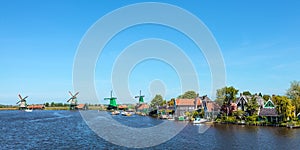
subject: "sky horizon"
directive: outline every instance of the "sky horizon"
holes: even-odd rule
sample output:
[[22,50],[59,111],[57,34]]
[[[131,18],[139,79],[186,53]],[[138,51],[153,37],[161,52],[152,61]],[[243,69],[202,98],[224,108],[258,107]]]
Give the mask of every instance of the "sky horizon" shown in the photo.
[[[17,95],[28,96],[28,104],[36,103],[55,102],[67,103],[69,96],[68,91],[75,93],[73,86],[73,66],[78,47],[83,37],[95,22],[108,13],[121,7],[140,2],[147,2],[134,0],[111,2],[106,0],[102,1],[46,1],[42,2],[34,0],[22,1],[0,1],[0,12],[0,67],[1,71],[0,78],[1,83],[0,90],[0,104],[14,105],[19,100]],[[228,1],[224,2],[202,1],[190,1],[189,3],[180,1],[153,1],[174,5],[189,11],[203,22],[213,35],[219,46],[225,63],[226,73],[226,85],[236,87],[240,92],[247,91],[254,93],[284,95],[293,80],[299,81],[300,27],[300,1],[256,1]],[[99,104],[109,104],[102,98],[110,96],[110,92],[113,88],[111,82],[111,73],[116,60],[125,48],[137,41],[149,38],[162,39],[173,43],[180,47],[192,63],[197,73],[198,82],[200,95],[207,95],[213,99],[211,70],[205,57],[193,41],[179,31],[164,26],[152,24],[143,24],[124,29],[109,41],[98,58],[95,70],[95,82]],[[145,96],[145,102],[150,102],[155,93],[162,93],[167,101],[182,94],[180,87],[180,79],[174,67],[165,62],[155,59],[148,59],[137,64],[130,73],[128,79],[129,85],[128,87],[132,97],[139,94],[140,89]],[[161,88],[151,89],[150,84],[156,84]],[[79,92],[78,102],[83,98]],[[122,101],[129,98],[118,97]],[[129,101],[136,104],[137,99]]]

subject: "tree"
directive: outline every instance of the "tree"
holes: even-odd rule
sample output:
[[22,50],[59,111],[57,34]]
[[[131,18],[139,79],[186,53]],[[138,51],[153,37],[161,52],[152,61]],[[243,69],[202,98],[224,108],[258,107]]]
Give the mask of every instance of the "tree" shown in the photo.
[[288,97],[288,98],[292,99],[292,103],[295,107],[295,115],[297,115],[300,111],[300,81],[293,81],[293,83],[292,81],[289,89],[288,89],[286,94]]
[[166,103],[170,106],[174,106],[175,102],[175,99],[173,97],[171,100]]
[[244,90],[243,95],[246,95],[251,96],[252,95],[249,91],[245,91]]
[[45,104],[45,107],[49,107],[49,103],[47,101]]
[[51,107],[54,107],[55,105],[55,103],[53,102],[51,102]]
[[286,96],[274,96],[276,95],[272,96],[272,99],[276,107],[276,109],[278,113],[279,114],[283,116],[283,121],[287,121],[292,118],[293,118],[293,112],[295,108],[292,104],[291,100]]
[[269,95],[263,95],[263,97],[261,97],[265,100],[263,101],[267,101],[272,97]]
[[216,97],[216,101],[220,106],[225,103],[227,104],[230,100],[235,100],[236,98],[236,96],[239,90],[236,89],[232,86],[228,87],[225,87],[217,90]]
[[152,100],[150,106],[152,107],[156,107],[161,105],[162,103],[163,105],[163,101],[164,101],[162,96],[160,95],[156,95]]
[[259,107],[259,105],[258,104],[255,96],[252,97],[252,98],[248,100],[246,112],[251,116],[255,114],[255,112],[256,114]]
[[194,91],[187,91],[182,95],[178,96],[178,98],[185,99],[195,99],[193,98],[197,97],[197,93]]

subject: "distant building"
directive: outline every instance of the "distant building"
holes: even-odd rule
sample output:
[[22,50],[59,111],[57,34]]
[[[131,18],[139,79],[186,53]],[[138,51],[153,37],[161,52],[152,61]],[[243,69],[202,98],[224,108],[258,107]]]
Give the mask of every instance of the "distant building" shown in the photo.
[[274,122],[272,123],[276,122],[277,123],[279,121],[280,117],[281,116],[279,116],[274,104],[270,98],[265,104],[264,107],[259,110],[259,116],[262,117],[267,117],[268,122]]
[[263,108],[264,106],[264,99],[260,96],[259,95],[255,95],[254,98],[256,99],[257,103],[259,106],[259,108]]
[[239,110],[245,111],[247,109],[247,105],[249,101],[251,98],[250,96],[242,95],[244,94],[240,93],[240,98],[239,96],[236,100],[237,108]]
[[142,104],[137,104],[136,107],[135,106],[137,112],[141,112],[148,113],[149,112],[149,108],[150,108],[148,104],[144,103],[140,103]]
[[215,102],[210,100],[211,101],[201,101],[203,102],[203,106],[205,110],[205,118],[210,118],[215,119],[218,115],[220,112],[220,106],[216,103]]
[[79,105],[75,106],[75,109],[80,110],[88,110],[88,105],[86,104],[77,104]]
[[30,105],[26,107],[28,108],[26,109],[40,110],[41,110],[45,109],[45,105]]
[[126,105],[119,105],[118,108],[120,110],[127,110],[128,108],[128,106]]
[[176,99],[175,104],[175,116],[184,116],[185,114],[185,112],[191,112],[195,110],[199,110],[197,109],[202,108],[202,100],[198,97],[195,99]]

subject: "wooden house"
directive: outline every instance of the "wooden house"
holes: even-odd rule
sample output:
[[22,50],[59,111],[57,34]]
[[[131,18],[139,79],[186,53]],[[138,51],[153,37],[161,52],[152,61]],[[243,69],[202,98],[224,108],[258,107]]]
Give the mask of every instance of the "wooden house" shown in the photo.
[[276,122],[277,123],[279,121],[280,117],[281,116],[279,116],[274,104],[270,98],[265,104],[264,107],[259,110],[259,116],[262,117],[267,117],[268,122],[272,122],[272,123]]
[[137,104],[136,107],[135,106],[137,112],[149,113],[147,112],[149,112],[149,108],[150,108],[148,104],[144,103],[139,103],[141,104]]
[[175,116],[179,117],[180,116],[184,116],[185,114],[185,112],[191,112],[198,109],[202,107],[202,100],[198,97],[195,99],[176,99],[175,104]]
[[250,96],[243,95],[242,93],[239,95],[241,96],[236,99],[237,109],[240,110],[245,111],[247,108],[247,104],[251,98]]

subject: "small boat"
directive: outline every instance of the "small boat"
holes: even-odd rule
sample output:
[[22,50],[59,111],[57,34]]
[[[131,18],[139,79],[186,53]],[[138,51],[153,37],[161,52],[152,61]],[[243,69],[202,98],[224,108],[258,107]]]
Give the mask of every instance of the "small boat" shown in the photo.
[[114,111],[110,114],[113,115],[119,115],[121,113],[118,111]]
[[32,109],[25,109],[25,112],[32,112],[34,110]]
[[167,119],[169,117],[166,115],[162,115],[161,114],[160,119]]
[[196,118],[193,122],[193,124],[198,124],[206,122],[208,120],[201,118]]
[[185,121],[185,120],[184,116],[179,116],[178,119],[178,121]]
[[122,113],[121,111],[121,115],[125,116],[129,116],[133,115],[129,112],[127,112],[123,111]]

